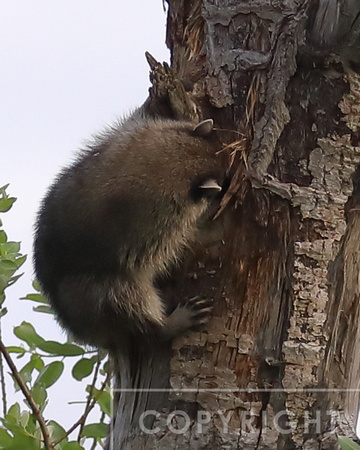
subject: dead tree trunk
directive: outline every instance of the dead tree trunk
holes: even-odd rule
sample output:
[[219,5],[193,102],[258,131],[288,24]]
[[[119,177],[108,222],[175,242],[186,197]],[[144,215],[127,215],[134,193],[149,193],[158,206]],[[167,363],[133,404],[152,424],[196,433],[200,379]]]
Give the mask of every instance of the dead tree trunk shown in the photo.
[[[173,118],[190,116],[213,117],[220,135],[232,151],[231,182],[220,217],[202,227],[199,241],[170,280],[160,283],[167,301],[198,295],[215,298],[216,304],[212,320],[205,328],[178,339],[171,344],[143,343],[119,358],[121,389],[111,441],[116,449],[169,449],[173,448],[210,449],[232,448],[255,449],[338,449],[336,433],[353,437],[359,407],[360,355],[359,306],[360,242],[360,161],[359,132],[360,128],[359,17],[360,6],[356,0],[286,0],[279,2],[268,0],[169,0],[167,41],[172,53],[172,67],[181,84],[175,84],[184,95],[183,85],[190,91]],[[170,105],[176,88],[167,92]],[[198,110],[190,110],[193,102]]]

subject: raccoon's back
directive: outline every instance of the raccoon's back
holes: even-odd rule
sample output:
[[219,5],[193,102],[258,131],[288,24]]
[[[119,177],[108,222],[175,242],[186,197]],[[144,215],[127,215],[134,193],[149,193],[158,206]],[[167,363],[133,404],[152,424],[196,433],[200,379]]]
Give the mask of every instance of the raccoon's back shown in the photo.
[[[182,234],[185,225],[189,220],[186,207],[176,202],[171,197],[152,191],[133,188],[128,190],[126,186],[100,186],[95,182],[91,185],[92,174],[82,173],[76,165],[63,173],[51,188],[42,205],[37,219],[34,254],[36,274],[45,291],[51,292],[62,278],[68,275],[87,274],[99,277],[109,274],[125,274],[130,271],[148,267],[149,271],[155,272],[163,270],[168,262],[176,253],[182,241],[187,239]],[[121,178],[111,182],[121,184]]]

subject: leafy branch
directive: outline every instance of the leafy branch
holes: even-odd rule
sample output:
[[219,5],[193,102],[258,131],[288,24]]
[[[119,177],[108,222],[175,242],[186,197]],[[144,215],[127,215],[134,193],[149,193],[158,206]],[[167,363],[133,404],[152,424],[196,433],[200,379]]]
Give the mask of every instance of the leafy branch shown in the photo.
[[24,395],[35,417],[38,422],[42,432],[44,444],[46,450],[51,450],[53,447],[52,443],[50,442],[49,431],[46,424],[42,414],[38,406],[21,377],[13,361],[4,344],[0,338],[0,350],[10,369],[17,383]]
[[[107,388],[110,378],[104,359],[105,355],[69,342],[62,343],[45,339],[39,335],[31,323],[24,321],[14,328],[14,334],[24,344],[6,347],[0,335],[0,385],[3,404],[3,415],[0,419],[3,425],[0,429],[0,448],[25,448],[29,450],[51,449],[58,448],[64,450],[84,450],[79,440],[92,439],[92,450],[107,435],[108,427],[104,422],[104,418],[111,415],[111,395]],[[93,373],[91,384],[87,388],[88,394],[84,412],[74,425],[67,431],[55,420],[44,420],[44,410],[47,404],[47,389],[58,381],[65,368],[63,359],[74,356],[77,360],[72,369],[73,380],[81,381]],[[6,297],[5,289],[15,283],[21,275],[15,273],[25,261],[27,257],[20,253],[20,243],[8,241],[5,231],[0,228],[0,319],[7,314],[7,308],[3,306]],[[9,366],[11,375],[15,383],[15,391],[21,391],[30,410],[21,411],[18,402],[7,408],[4,367],[3,360]],[[35,281],[33,285],[35,292],[20,300],[29,300],[37,304],[33,309],[36,313],[54,314],[51,308],[41,293],[38,285]],[[8,196],[5,187],[0,187],[0,213],[8,211],[16,199]],[[99,422],[91,424],[86,424],[90,413],[97,403],[101,411]],[[11,354],[16,354],[17,358],[29,357],[28,361],[19,369],[15,364]],[[69,441],[68,437],[78,427],[79,431],[77,441]],[[101,374],[103,381],[99,390],[95,387]],[[47,365],[43,360],[47,358],[55,359]],[[38,373],[34,383],[32,377],[34,372]]]
[[97,378],[98,372],[100,367],[101,361],[98,361],[94,373],[94,377],[89,389],[90,390],[86,404],[84,413],[82,415],[69,429],[64,436],[57,440],[54,444],[55,445],[62,441],[73,432],[76,428],[80,426],[80,428],[77,441],[80,443],[80,441],[87,417],[96,404],[99,399],[104,392],[106,387],[109,383],[111,376],[109,372],[102,384],[100,389],[95,392],[95,385]]

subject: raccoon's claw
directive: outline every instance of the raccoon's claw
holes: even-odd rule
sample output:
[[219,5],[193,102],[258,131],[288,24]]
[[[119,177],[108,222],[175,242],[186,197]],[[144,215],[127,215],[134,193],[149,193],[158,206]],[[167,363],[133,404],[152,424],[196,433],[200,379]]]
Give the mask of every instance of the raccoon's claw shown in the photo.
[[178,307],[167,318],[165,325],[165,333],[169,336],[175,336],[193,327],[207,323],[209,320],[211,312],[213,308],[213,299],[201,299],[198,297],[194,297],[178,305]]

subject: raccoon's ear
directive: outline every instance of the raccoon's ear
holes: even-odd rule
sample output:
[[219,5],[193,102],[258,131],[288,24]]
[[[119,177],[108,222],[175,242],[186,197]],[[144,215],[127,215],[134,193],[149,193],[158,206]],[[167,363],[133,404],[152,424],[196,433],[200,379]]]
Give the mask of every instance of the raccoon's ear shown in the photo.
[[207,136],[213,131],[213,127],[214,123],[212,119],[208,119],[201,121],[199,124],[194,127],[193,132],[194,135],[199,137],[203,137]]

